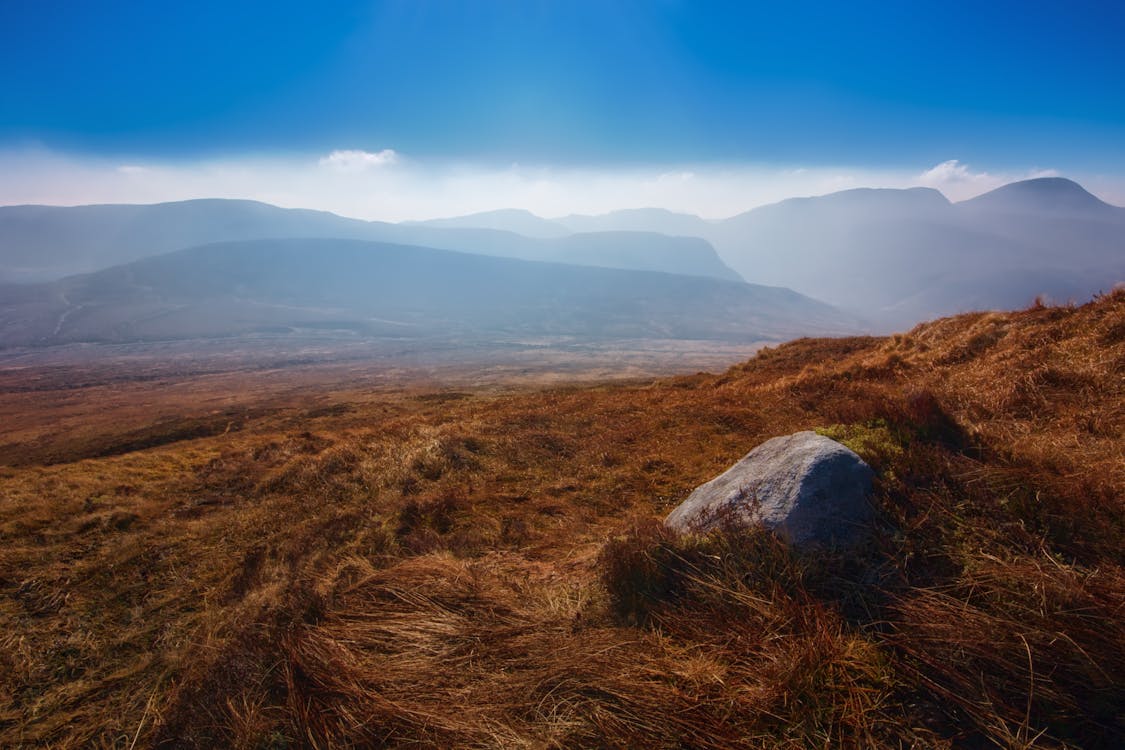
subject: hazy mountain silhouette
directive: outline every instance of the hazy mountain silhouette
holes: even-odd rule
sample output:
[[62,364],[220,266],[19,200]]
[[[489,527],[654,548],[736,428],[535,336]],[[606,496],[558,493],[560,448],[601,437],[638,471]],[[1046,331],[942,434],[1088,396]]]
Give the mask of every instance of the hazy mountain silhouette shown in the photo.
[[293,239],[228,242],[187,249],[45,284],[6,287],[0,295],[0,343],[8,347],[76,342],[119,342],[218,337],[328,328],[353,335],[400,338],[441,337],[470,341],[479,336],[555,335],[590,340],[633,338],[693,339],[734,341],[779,340],[810,334],[837,334],[857,331],[858,321],[829,306],[785,289],[691,276],[525,261],[402,245],[345,240]]
[[610,236],[577,234],[556,238],[527,237],[510,232],[483,228],[460,228],[361,221],[314,210],[286,209],[254,201],[205,199],[149,205],[97,205],[72,207],[26,206],[0,207],[0,281],[42,281],[103,268],[165,252],[219,241],[277,238],[323,238],[364,239],[528,259],[558,261],[615,268],[635,268],[740,280],[704,240],[671,238],[662,235],[633,233]]
[[615,231],[578,233],[555,238],[529,238],[507,232],[472,228],[452,229],[396,225],[387,225],[380,234],[391,241],[519,259],[631,270],[647,270],[686,275],[704,276],[733,281],[743,281],[742,277],[721,261],[715,249],[707,240],[697,237],[669,236],[653,232],[639,232]]
[[415,222],[405,222],[403,224],[453,228],[483,228],[508,231],[533,237],[557,237],[569,234],[593,232],[656,232],[664,235],[701,237],[705,236],[709,222],[694,215],[674,212],[658,208],[640,208],[619,210],[599,215],[572,214],[567,216],[547,219],[521,209],[509,209]]
[[615,231],[653,231],[672,236],[688,236],[707,237],[711,223],[694,215],[674,212],[656,208],[622,209],[599,215],[571,215],[552,220],[557,224],[564,226],[574,232]]
[[[966,310],[1022,307],[1041,294],[1057,301],[1082,300],[1125,279],[1125,209],[1106,204],[1072,181],[1061,178],[1042,178],[1009,184],[971,200],[953,204],[935,189],[855,189],[818,197],[790,199],[716,222],[658,209],[625,210],[602,215],[542,219],[524,211],[501,211],[413,224],[365,222],[323,212],[280,208],[250,201],[202,200],[144,206],[0,207],[0,280],[52,279],[80,271],[90,271],[187,246],[234,239],[327,237],[371,240],[523,259],[698,275],[786,287],[851,311],[887,330]],[[559,236],[529,237],[506,229]]]
[[749,281],[788,287],[858,313],[887,329],[907,327],[919,321],[967,310],[1022,307],[1041,294],[1058,301],[1085,299],[1125,279],[1125,209],[1106,204],[1072,181],[1061,178],[1041,178],[1009,184],[971,200],[954,204],[934,189],[854,189],[818,197],[788,199],[717,222],[655,209],[617,212],[593,217],[567,217],[555,221],[572,228],[623,228],[695,234],[709,240],[723,259]]
[[[551,238],[573,234],[572,230],[560,223],[540,217],[526,210],[520,209],[501,209],[461,216],[417,221],[402,222],[403,225],[424,226],[450,228],[465,228],[488,229],[511,232],[529,237]],[[650,229],[642,231],[656,231]]]
[[222,240],[250,239],[277,236],[324,236],[361,237],[367,230],[367,222],[342,218],[326,212],[298,209],[283,209],[259,202],[243,200],[201,199],[148,205],[90,205],[66,207],[32,205],[0,207],[0,278],[15,280],[45,280],[98,269],[174,250]]
[[969,209],[1019,213],[1055,214],[1109,215],[1123,210],[1106,203],[1087,191],[1079,184],[1068,179],[1057,177],[1044,177],[1012,183],[958,204]]
[[923,320],[967,310],[1022,307],[1041,294],[1057,301],[1085,299],[1125,279],[1125,210],[1105,203],[1074,182],[1062,178],[1039,178],[1009,184],[973,199],[954,204],[934,189],[853,189],[818,197],[789,199],[716,222],[660,209],[623,210],[596,216],[569,216],[550,220],[573,231],[617,230],[646,231],[705,238],[742,277],[755,283],[785,286],[860,314],[886,329],[907,327]]
[[745,277],[759,283],[780,284],[860,313],[891,328],[965,310],[1022,307],[1042,293],[1056,300],[1083,299],[1125,278],[1125,210],[1103,203],[1069,180],[1047,178],[1008,185],[969,201],[953,205],[935,190],[853,190],[817,198],[795,199],[754,210],[719,223],[708,236],[726,260]]

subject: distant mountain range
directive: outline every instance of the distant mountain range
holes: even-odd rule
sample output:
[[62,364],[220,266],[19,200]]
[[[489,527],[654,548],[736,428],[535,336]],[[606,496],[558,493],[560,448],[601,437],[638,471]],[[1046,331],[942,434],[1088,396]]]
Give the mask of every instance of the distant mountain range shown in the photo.
[[696,275],[739,281],[741,277],[721,261],[707,241],[696,237],[672,237],[644,230],[571,234],[563,228],[560,236],[525,236],[512,231],[466,226],[439,226],[360,221],[321,211],[282,208],[258,202],[241,200],[204,199],[151,205],[27,206],[0,207],[0,282],[45,281],[103,268],[178,249],[222,241],[283,238],[314,238],[361,239],[523,259]]
[[[501,209],[457,217],[403,222],[405,226],[420,226],[440,228],[472,228],[511,232],[529,237],[552,238],[573,234],[575,230],[562,223],[542,218],[529,211],[521,209]],[[629,229],[624,231],[653,231]]]
[[413,246],[335,239],[282,239],[218,243],[168,253],[44,284],[0,286],[0,347],[33,346],[80,342],[128,342],[330,331],[336,335],[404,339],[442,338],[470,345],[481,338],[574,337],[583,340],[636,339],[688,339],[745,342],[786,339],[807,334],[834,335],[855,332],[861,323],[829,306],[788,290],[695,276],[517,260]]
[[534,237],[557,237],[574,233],[635,231],[656,232],[664,235],[703,237],[706,233],[710,223],[696,216],[654,208],[622,210],[600,215],[572,215],[551,219],[542,218],[526,210],[508,209],[478,213],[465,216],[408,223],[419,226],[454,228],[472,228],[514,232]]
[[[1009,184],[968,201],[952,204],[938,191],[926,188],[849,190],[820,197],[789,199],[716,222],[657,209],[626,210],[598,216],[572,216],[540,221],[574,231],[649,231],[708,239],[723,260],[749,281],[788,287],[860,314],[884,329],[906,327],[925,319],[969,310],[1021,307],[1042,294],[1057,301],[1083,300],[1125,279],[1125,209],[1106,204],[1074,182],[1063,178],[1042,178]],[[513,217],[505,212],[443,221],[443,226],[474,225],[500,229]]]
[[953,204],[935,190],[852,190],[819,198],[795,199],[751,211],[718,224],[708,236],[731,266],[759,283],[782,284],[862,314],[889,327],[899,327],[943,315],[971,310],[1024,307],[1041,293],[1057,301],[1083,301],[1125,279],[1125,209],[1107,205],[1068,179],[1046,178],[1008,185],[969,201]]
[[0,288],[0,343],[4,345],[205,335],[336,325],[373,335],[429,335],[434,332],[532,332],[593,337],[635,336],[749,339],[906,328],[925,319],[968,310],[1025,307],[1041,294],[1057,301],[1083,300],[1125,279],[1125,209],[1108,205],[1067,179],[1047,178],[1014,183],[959,204],[930,189],[856,189],[813,198],[794,198],[715,222],[653,208],[546,219],[518,209],[407,224],[359,221],[320,211],[281,208],[251,201],[199,200],[151,205],[0,207],[0,282],[37,282]]

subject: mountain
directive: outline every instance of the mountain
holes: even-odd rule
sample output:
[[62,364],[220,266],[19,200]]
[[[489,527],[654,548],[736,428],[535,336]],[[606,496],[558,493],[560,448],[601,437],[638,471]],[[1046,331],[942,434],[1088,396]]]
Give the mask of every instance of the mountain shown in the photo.
[[361,237],[368,231],[367,222],[343,218],[329,213],[300,209],[283,209],[255,201],[210,199],[146,205],[89,205],[70,207],[32,205],[0,207],[0,278],[11,280],[47,280],[106,267],[173,250],[223,240],[254,239],[275,236],[314,236]]
[[285,209],[249,201],[204,200],[146,206],[0,207],[0,281],[48,281],[182,248],[227,240],[316,237],[369,240],[528,260],[667,272],[785,287],[847,310],[887,331],[911,326],[922,320],[970,310],[1024,307],[1040,295],[1056,301],[1081,301],[1125,279],[1125,209],[1106,204],[1074,182],[1061,178],[1041,178],[1009,184],[971,200],[953,204],[935,189],[854,189],[818,197],[794,198],[715,222],[655,208],[619,211],[599,216],[570,216],[547,220],[524,211],[509,210],[410,224],[365,222],[316,211]]
[[691,214],[678,213],[658,208],[642,208],[621,210],[599,215],[571,215],[552,220],[557,224],[561,225],[574,232],[615,231],[651,231],[672,236],[686,236],[707,237],[711,223]]
[[[598,216],[573,215],[554,220],[542,218],[525,210],[505,209],[456,217],[398,224],[398,228],[504,232],[503,236],[471,237],[455,248],[443,235],[396,234],[388,229],[384,237],[394,241],[454,249],[468,249],[486,254],[526,259],[620,268],[652,270],[741,281],[742,277],[724,264],[700,230],[707,223],[697,217],[656,209],[625,210]],[[525,238],[540,238],[536,245]],[[507,233],[522,235],[517,240]]]
[[573,214],[551,219],[544,218],[523,209],[504,209],[461,216],[403,223],[407,225],[452,228],[472,228],[508,231],[531,237],[558,237],[569,234],[607,232],[654,232],[670,236],[683,236],[704,237],[710,222],[693,215],[656,208],[621,209],[600,215]]
[[1074,182],[1063,178],[1041,178],[1008,184],[969,201],[953,204],[935,189],[854,189],[817,197],[789,199],[716,222],[654,209],[613,213],[600,217],[567,217],[556,221],[573,229],[624,228],[692,234],[708,239],[723,259],[744,278],[755,283],[784,286],[857,313],[886,330],[907,327],[926,319],[972,310],[1024,307],[1041,294],[1056,301],[1083,300],[1125,279],[1125,210],[1105,203]]
[[966,209],[1013,213],[1052,214],[1109,215],[1121,209],[1106,203],[1087,191],[1079,184],[1068,179],[1057,177],[1048,177],[1027,180],[1008,184],[959,204]]
[[936,190],[853,189],[815,198],[795,198],[755,209],[715,224],[709,236],[731,264],[759,283],[778,284],[782,278],[804,293],[823,297],[880,319],[907,317],[913,324],[916,305],[901,306],[903,301],[950,272],[961,273],[964,263],[951,266],[952,259],[980,243],[949,227],[952,205]]
[[520,209],[502,209],[498,210],[476,213],[464,216],[416,221],[401,222],[405,226],[427,226],[431,227],[488,229],[511,232],[529,237],[551,238],[572,234],[572,230],[557,222],[542,218],[528,211]]
[[703,239],[686,240],[650,233],[632,233],[613,236],[577,234],[554,238],[530,237],[490,228],[396,224],[363,221],[305,209],[285,209],[255,201],[205,199],[149,205],[99,205],[68,207],[36,206],[0,206],[0,281],[46,281],[103,268],[178,249],[222,241],[280,238],[321,238],[362,239],[528,259],[560,261],[614,268],[634,268],[742,280]]
[[[874,279],[867,269],[874,263],[892,262],[903,237],[903,224],[939,224],[950,209],[950,204],[939,191],[926,189],[903,190],[855,189],[815,198],[795,198],[759,208],[717,223],[709,234],[734,263],[745,269],[753,269],[754,278],[762,283],[775,283],[778,278],[790,278],[801,284],[823,290],[851,303],[855,302],[846,290],[855,289],[860,301],[890,279]],[[947,241],[938,235],[934,239],[940,247]]]
[[516,260],[412,246],[348,240],[292,239],[227,242],[191,248],[45,284],[6,287],[0,297],[0,345],[11,347],[78,342],[122,342],[185,338],[206,338],[330,329],[350,335],[401,338],[438,337],[470,342],[478,336],[566,336],[594,340],[645,338],[739,341],[778,340],[815,333],[843,333],[857,330],[859,322],[827,305],[788,290],[701,277]]
[[968,310],[1023,307],[1042,294],[1059,301],[1085,299],[1125,278],[1125,210],[1105,204],[1068,179],[1050,178],[1011,184],[969,201],[952,205],[939,192],[927,189],[847,191],[817,198],[796,199],[756,209],[720,223],[708,236],[726,260],[745,277],[760,283],[781,284],[862,314],[889,328],[911,325],[925,319]]
[[659,271],[676,274],[705,276],[731,281],[743,281],[742,277],[721,261],[712,245],[702,238],[689,236],[670,236],[653,232],[635,231],[600,231],[575,234],[533,242],[521,238],[519,242],[503,241],[509,238],[494,238],[478,251],[484,254],[532,260],[624,269]]

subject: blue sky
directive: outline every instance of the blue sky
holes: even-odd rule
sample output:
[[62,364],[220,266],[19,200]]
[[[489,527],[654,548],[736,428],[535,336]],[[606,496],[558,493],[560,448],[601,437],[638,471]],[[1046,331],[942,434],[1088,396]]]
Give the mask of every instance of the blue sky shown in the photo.
[[341,149],[396,153],[421,162],[523,163],[567,168],[753,164],[813,169],[829,166],[920,171],[953,159],[996,175],[1050,169],[1113,181],[1125,172],[1125,4],[1112,2],[849,2],[525,1],[255,2],[41,2],[5,0],[0,5],[0,147],[133,164],[320,155]]

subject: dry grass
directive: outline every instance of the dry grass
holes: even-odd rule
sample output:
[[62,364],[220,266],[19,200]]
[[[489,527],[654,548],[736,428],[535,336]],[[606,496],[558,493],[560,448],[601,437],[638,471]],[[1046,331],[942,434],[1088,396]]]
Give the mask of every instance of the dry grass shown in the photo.
[[[150,385],[121,383],[65,390],[74,424],[54,433],[9,399],[4,407],[25,434],[49,437],[0,470],[0,744],[9,747],[827,747],[1119,747],[1125,739],[1125,572],[1125,293],[1085,306],[942,319],[888,339],[803,340],[776,347],[725,373],[609,385],[451,389],[283,382],[279,374],[253,399],[255,375],[185,382],[183,406],[148,424],[138,418],[137,395]],[[769,436],[816,427],[856,448],[878,469],[879,534],[869,548],[844,555],[799,556],[765,534],[724,531],[700,538],[672,536],[656,521],[689,492]]]

